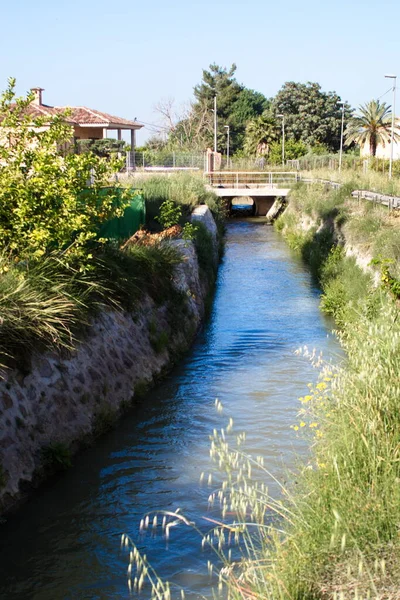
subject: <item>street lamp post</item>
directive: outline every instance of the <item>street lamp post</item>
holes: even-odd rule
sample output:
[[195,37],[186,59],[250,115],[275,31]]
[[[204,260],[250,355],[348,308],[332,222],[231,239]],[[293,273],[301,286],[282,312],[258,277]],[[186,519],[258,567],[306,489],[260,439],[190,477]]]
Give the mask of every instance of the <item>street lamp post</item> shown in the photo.
[[284,167],[285,161],[285,119],[284,114],[278,114],[277,116],[281,118],[282,118],[282,164]]
[[393,79],[393,101],[392,112],[391,135],[391,144],[390,151],[389,174],[389,179],[391,179],[392,175],[393,152],[394,134],[395,107],[396,93],[396,80],[397,76],[392,74],[386,74],[385,78]]
[[230,152],[229,154],[230,148],[230,127],[229,125],[225,125],[224,127],[227,131],[227,166],[229,169],[229,162]]
[[339,105],[342,105],[342,109],[341,130],[340,143],[339,164],[339,173],[341,172],[342,160],[343,146],[343,142],[344,122],[344,115],[345,103],[343,102],[338,102]]
[[217,97],[215,94],[214,99],[214,151],[216,154],[217,150]]

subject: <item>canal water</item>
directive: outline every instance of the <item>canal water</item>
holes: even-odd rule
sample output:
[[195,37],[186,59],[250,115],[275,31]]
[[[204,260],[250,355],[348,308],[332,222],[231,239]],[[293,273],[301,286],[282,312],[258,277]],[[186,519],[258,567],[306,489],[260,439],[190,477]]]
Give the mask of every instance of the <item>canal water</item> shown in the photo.
[[[304,265],[293,257],[280,236],[270,227],[258,222],[242,220],[228,224],[225,257],[220,269],[212,315],[186,359],[123,420],[116,429],[98,440],[96,445],[75,458],[74,467],[43,486],[20,511],[0,526],[0,598],[6,600],[43,600],[124,599],[129,597],[126,581],[127,556],[119,549],[121,533],[128,533],[147,556],[160,576],[180,585],[193,597],[212,596],[206,557],[202,554],[199,537],[190,528],[180,527],[172,530],[168,546],[161,535],[140,537],[138,524],[145,512],[158,509],[173,510],[179,509],[202,528],[210,528],[202,518],[207,515],[208,486],[199,484],[200,472],[210,472],[209,437],[214,428],[224,427],[229,417],[233,416],[235,432],[245,431],[247,452],[265,457],[265,466],[279,479],[286,479],[300,457],[307,457],[307,445],[289,426],[295,422],[299,404],[297,398],[305,393],[308,382],[316,379],[317,374],[307,360],[295,354],[297,348],[305,345],[318,348],[328,357],[340,351],[329,333],[333,323],[324,320],[318,308],[318,294]],[[214,407],[216,397],[223,403],[224,411],[221,416]],[[271,494],[280,494],[271,480]]]

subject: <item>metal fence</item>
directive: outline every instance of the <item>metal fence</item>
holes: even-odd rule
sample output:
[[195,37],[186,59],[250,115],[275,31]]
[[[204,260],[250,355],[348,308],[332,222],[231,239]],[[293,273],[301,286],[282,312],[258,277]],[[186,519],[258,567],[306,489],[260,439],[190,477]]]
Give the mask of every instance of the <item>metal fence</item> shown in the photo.
[[199,153],[155,152],[150,151],[146,152],[138,152],[126,152],[125,164],[124,171],[129,172],[134,170],[151,171],[162,171],[203,170],[205,167],[205,153]]
[[298,180],[299,176],[297,172],[274,171],[224,171],[217,171],[204,174],[206,181],[213,187],[221,187],[237,189],[242,188],[256,189],[261,187],[264,188],[268,187],[273,188],[283,184],[292,184]]

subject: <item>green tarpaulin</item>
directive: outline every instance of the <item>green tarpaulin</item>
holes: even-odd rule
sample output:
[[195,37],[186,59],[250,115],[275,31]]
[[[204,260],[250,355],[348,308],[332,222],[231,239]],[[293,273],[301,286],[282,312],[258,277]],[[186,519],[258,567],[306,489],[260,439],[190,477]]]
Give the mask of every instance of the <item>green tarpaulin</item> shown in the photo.
[[145,202],[141,195],[136,195],[131,198],[130,205],[125,210],[124,215],[119,218],[115,218],[103,224],[99,232],[99,237],[111,238],[120,240],[129,238],[145,224]]

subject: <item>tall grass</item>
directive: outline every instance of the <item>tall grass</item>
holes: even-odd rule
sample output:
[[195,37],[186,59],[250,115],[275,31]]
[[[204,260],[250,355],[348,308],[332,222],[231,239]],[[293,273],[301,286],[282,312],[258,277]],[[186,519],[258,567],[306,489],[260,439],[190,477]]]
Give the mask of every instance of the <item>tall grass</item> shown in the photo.
[[174,268],[182,259],[179,252],[167,244],[147,247],[132,246],[125,253],[110,244],[93,249],[93,256],[83,269],[80,263],[69,262],[65,255],[54,253],[38,262],[15,263],[4,253],[0,258],[0,363],[23,366],[25,360],[33,350],[38,351],[51,347],[69,349],[91,321],[91,316],[106,306],[120,309],[133,310],[139,308],[141,299],[147,293],[158,303],[177,300],[173,279]]
[[352,170],[333,171],[324,167],[323,169],[316,169],[309,171],[301,171],[302,177],[307,178],[323,179],[340,183],[351,184],[353,189],[368,190],[386,194],[400,196],[400,179],[396,177],[389,179],[387,175],[374,171],[370,170],[365,173]]
[[220,222],[223,218],[223,213],[222,204],[220,200],[213,192],[206,189],[202,175],[190,173],[176,173],[172,175],[155,175],[151,177],[144,177],[135,179],[135,188],[140,188],[146,203],[146,222],[147,226],[157,230],[160,226],[154,218],[158,215],[161,204],[167,200],[171,200],[182,209],[182,225],[195,207],[201,204],[206,204],[212,212],[215,219]]
[[303,407],[302,421],[306,423],[313,446],[312,458],[297,481],[298,485],[286,502],[294,517],[286,526],[285,541],[278,540],[272,551],[275,570],[279,575],[274,584],[274,592],[286,598],[316,598],[333,597],[335,591],[343,593],[343,598],[368,597],[375,598],[398,591],[398,575],[400,571],[398,527],[400,516],[399,459],[400,437],[400,412],[398,403],[400,396],[400,331],[397,309],[390,300],[382,298],[379,309],[372,320],[367,306],[356,323],[348,325],[341,339],[349,360],[343,369],[324,369],[319,383],[302,397]]

